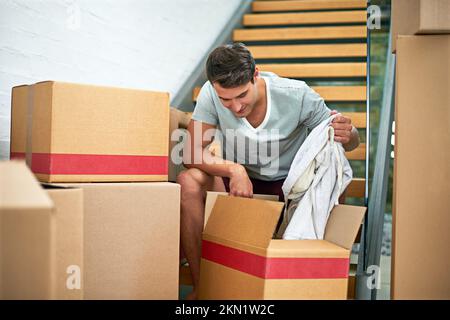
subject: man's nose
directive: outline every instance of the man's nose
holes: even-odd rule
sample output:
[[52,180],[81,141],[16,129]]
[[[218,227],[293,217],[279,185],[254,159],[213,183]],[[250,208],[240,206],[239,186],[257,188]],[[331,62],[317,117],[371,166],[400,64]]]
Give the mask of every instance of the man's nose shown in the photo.
[[232,102],[231,107],[234,112],[237,113],[241,110],[241,106],[240,102],[236,99],[233,99]]

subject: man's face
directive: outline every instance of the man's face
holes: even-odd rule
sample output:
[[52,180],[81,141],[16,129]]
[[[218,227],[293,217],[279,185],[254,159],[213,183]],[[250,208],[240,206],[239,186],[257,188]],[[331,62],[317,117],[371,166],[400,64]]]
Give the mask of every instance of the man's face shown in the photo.
[[214,87],[224,107],[232,111],[235,116],[239,118],[243,118],[248,116],[253,110],[257,99],[256,80],[255,76],[253,84],[251,81],[246,84],[237,87],[231,88],[224,88],[216,82],[213,83],[213,87]]

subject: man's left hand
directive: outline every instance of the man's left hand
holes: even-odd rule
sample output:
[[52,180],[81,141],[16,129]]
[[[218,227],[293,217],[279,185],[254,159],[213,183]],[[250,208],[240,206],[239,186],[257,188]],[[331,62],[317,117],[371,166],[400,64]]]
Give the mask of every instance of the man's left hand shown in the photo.
[[[351,134],[353,126],[352,126],[350,118],[339,114],[333,120],[331,124],[331,125],[334,129],[334,140],[343,144],[347,144],[350,140],[351,138]],[[330,112],[332,116],[333,115],[338,114],[338,111],[334,110]]]

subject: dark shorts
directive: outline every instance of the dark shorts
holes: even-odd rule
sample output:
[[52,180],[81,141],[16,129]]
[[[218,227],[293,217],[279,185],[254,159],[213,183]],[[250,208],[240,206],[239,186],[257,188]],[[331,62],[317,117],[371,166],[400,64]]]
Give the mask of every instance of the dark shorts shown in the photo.
[[[261,194],[278,195],[279,197],[279,201],[284,202],[284,197],[282,189],[282,186],[284,182],[284,179],[280,180],[272,181],[265,181],[253,178],[250,178],[251,181],[253,186],[253,193],[256,194]],[[228,193],[230,191],[229,184],[229,178],[225,177],[222,177],[226,190]]]

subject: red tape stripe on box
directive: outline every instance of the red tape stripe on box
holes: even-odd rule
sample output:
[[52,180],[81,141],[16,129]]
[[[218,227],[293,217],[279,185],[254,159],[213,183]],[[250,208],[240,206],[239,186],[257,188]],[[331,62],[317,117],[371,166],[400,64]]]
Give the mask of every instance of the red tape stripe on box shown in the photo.
[[[31,169],[34,173],[47,174],[78,174],[82,175],[86,174],[95,175],[168,175],[168,156],[147,156],[113,155],[98,155],[76,154],[62,154],[32,153]],[[25,153],[11,153],[11,159],[21,159],[25,158]]]
[[13,160],[24,160],[25,158],[25,153],[19,152],[21,153],[17,152],[11,152],[10,155],[10,159]]
[[203,239],[202,244],[202,258],[242,272],[265,279],[332,279],[347,278],[349,271],[349,258],[270,258],[257,255],[247,252],[208,241]]

